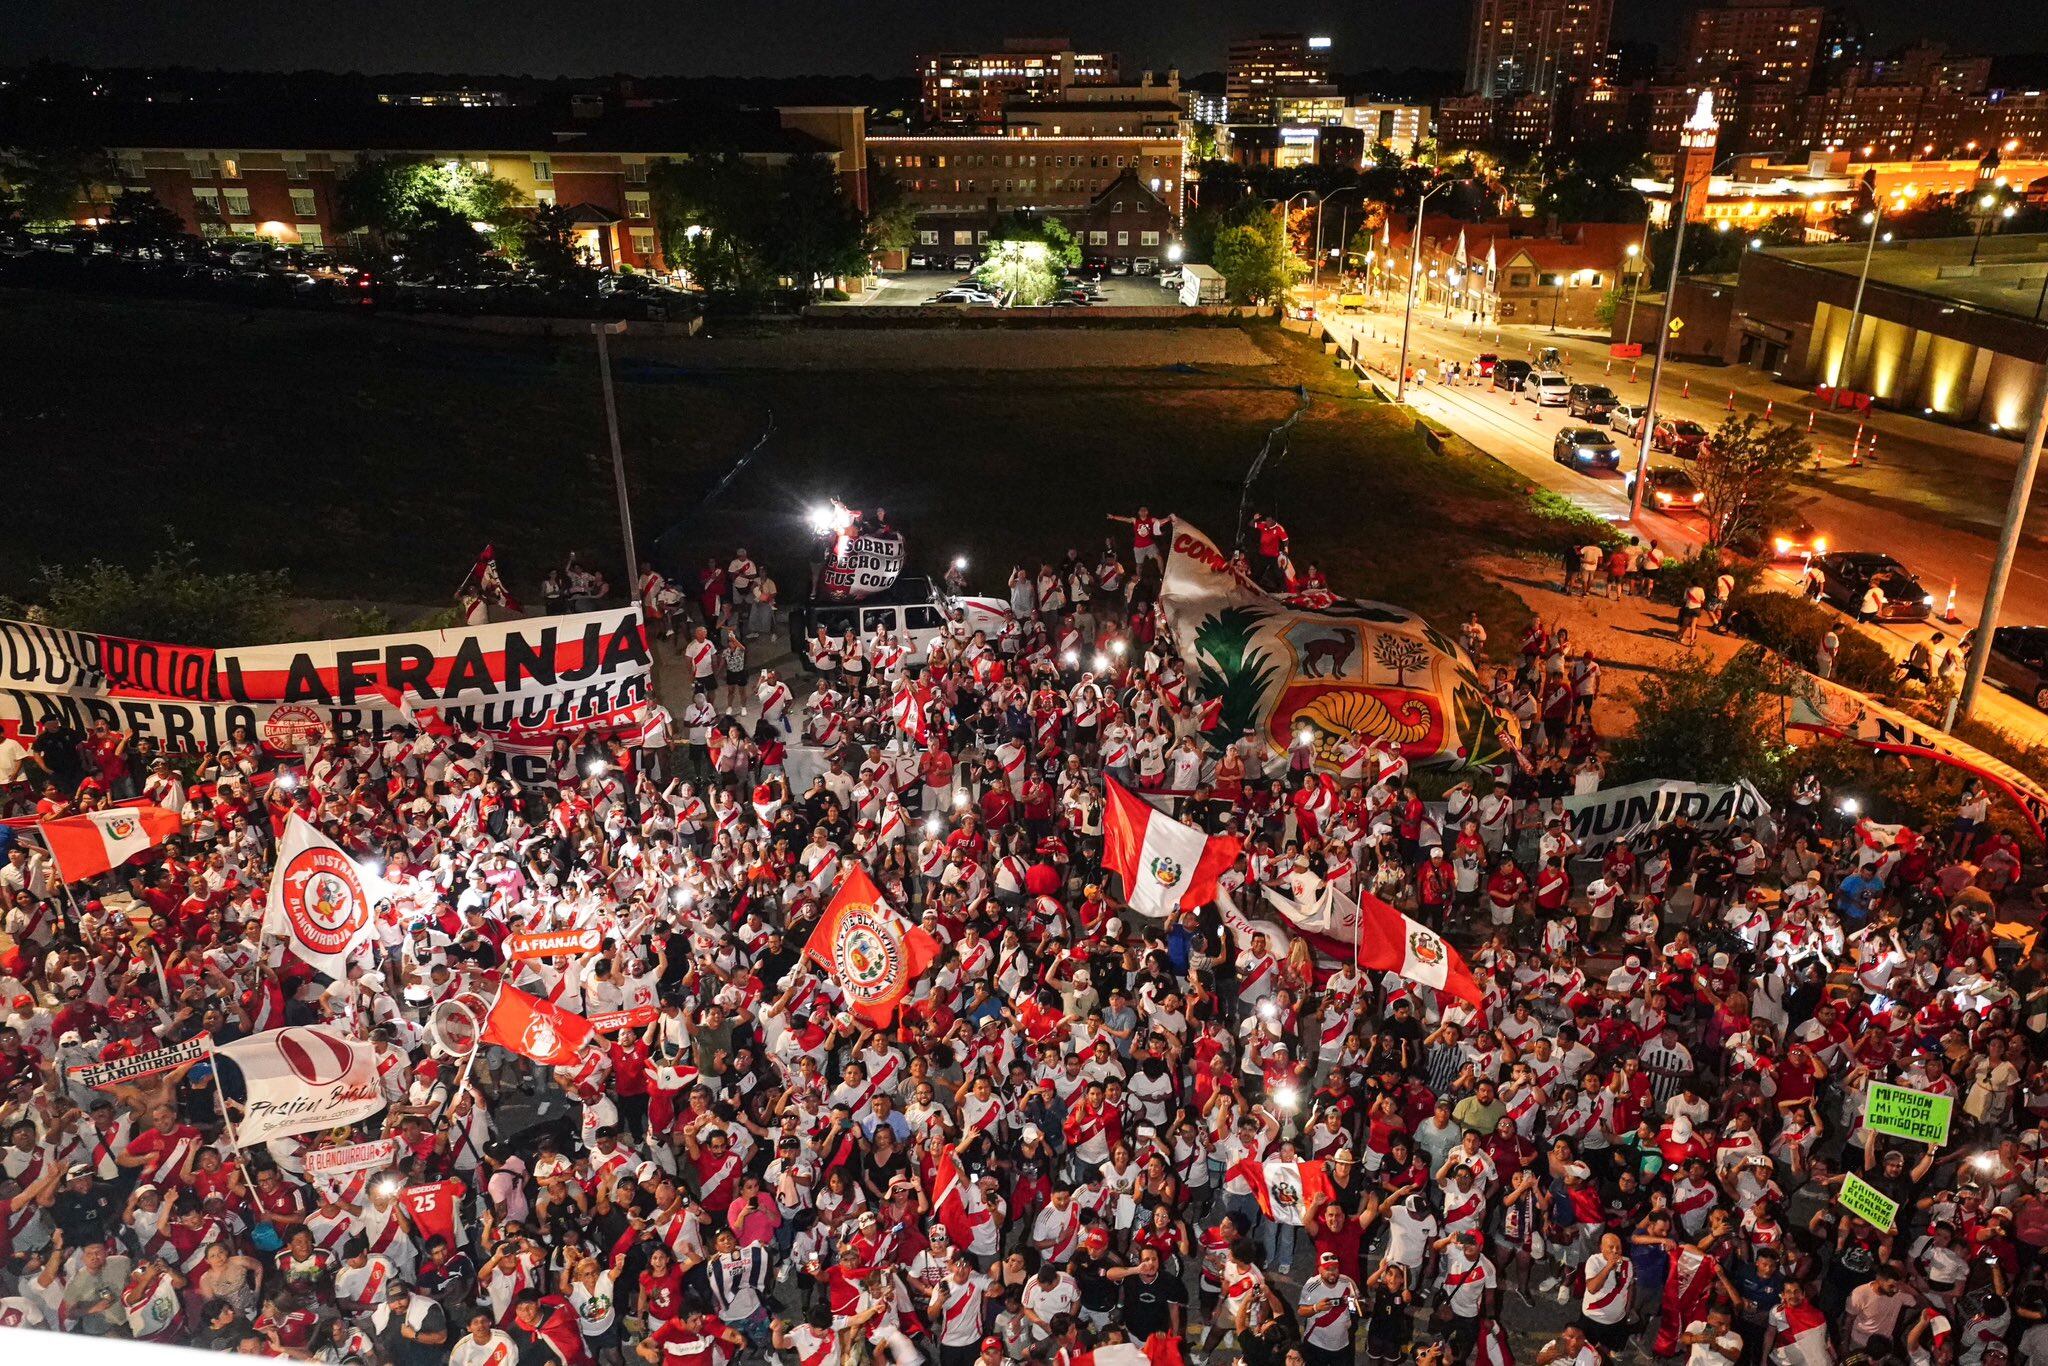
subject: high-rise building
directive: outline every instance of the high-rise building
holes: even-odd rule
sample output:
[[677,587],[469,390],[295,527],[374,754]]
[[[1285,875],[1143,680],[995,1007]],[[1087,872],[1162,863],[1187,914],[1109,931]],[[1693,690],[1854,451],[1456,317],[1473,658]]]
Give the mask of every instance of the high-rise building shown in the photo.
[[1076,52],[1065,38],[1005,40],[1001,53],[923,53],[916,59],[920,78],[920,113],[927,127],[960,127],[992,132],[1003,127],[1005,107],[1019,101],[1058,99],[1061,91],[1078,84],[1117,83],[1120,73],[1117,54]]
[[1475,0],[1468,55],[1466,90],[1494,99],[1524,93],[1553,94],[1566,83],[1585,83],[1605,74],[1608,64],[1613,0]]
[[1723,0],[1692,11],[1678,77],[1684,82],[1701,84],[1761,82],[1787,84],[1802,91],[1813,82],[1828,12],[1822,5],[1787,4],[1778,0]]
[[1256,124],[1278,122],[1283,101],[1299,103],[1338,95],[1329,75],[1329,38],[1296,33],[1263,33],[1232,41],[1227,52],[1226,93],[1231,122]]

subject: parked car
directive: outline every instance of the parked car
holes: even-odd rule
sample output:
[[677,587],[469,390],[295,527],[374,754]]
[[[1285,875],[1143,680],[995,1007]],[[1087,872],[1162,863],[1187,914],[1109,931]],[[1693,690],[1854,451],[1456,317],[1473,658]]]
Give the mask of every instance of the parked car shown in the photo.
[[1110,274],[1114,276],[1122,276],[1130,274],[1132,269],[1131,262],[1125,258],[1116,258],[1110,262],[1109,269]]
[[1178,292],[1184,277],[1182,273],[1178,268],[1160,273],[1157,277],[1157,282],[1162,288]]
[[[1652,437],[1652,450],[1670,453],[1680,459],[1697,459],[1709,435],[1700,423],[1683,419],[1664,419],[1657,422]],[[1642,422],[1638,420],[1630,435],[1640,438]]]
[[1477,355],[1475,366],[1476,372],[1481,378],[1491,377],[1499,361],[1498,354],[1491,352],[1484,352]]
[[931,304],[953,304],[983,306],[995,305],[998,301],[994,295],[982,290],[955,288],[943,292],[930,298],[927,302]]
[[[1644,504],[1670,515],[1704,515],[1702,507],[1704,496],[1690,470],[1682,466],[1666,464],[1645,467],[1646,486]],[[1632,499],[1636,474],[1631,470],[1624,475],[1624,485]]]
[[1559,432],[1553,441],[1553,457],[1558,463],[1584,470],[1600,468],[1618,469],[1620,461],[1620,451],[1606,430],[1592,427],[1568,427]]
[[1611,429],[1623,432],[1633,436],[1639,436],[1640,423],[1646,410],[1643,404],[1617,403],[1608,415],[1608,424]]
[[1508,392],[1521,392],[1533,369],[1527,361],[1506,359],[1497,361],[1491,369],[1491,388]]
[[929,267],[931,258],[926,252],[910,252],[907,258],[907,269],[921,270]]
[[957,271],[971,271],[976,263],[976,258],[971,254],[960,254],[951,257],[950,268]]
[[2028,625],[1998,627],[1993,636],[1985,670],[1988,677],[2019,695],[2039,710],[2048,711],[2048,627]]
[[1560,372],[1539,370],[1533,373],[1523,385],[1522,391],[1526,399],[1540,406],[1566,406],[1571,386],[1569,380]]
[[1132,260],[1132,269],[1136,275],[1151,275],[1157,270],[1157,258],[1140,256]]
[[1858,613],[1867,590],[1874,582],[1884,597],[1876,616],[1881,620],[1924,620],[1932,613],[1934,599],[1908,569],[1889,555],[1873,552],[1835,552],[1817,556],[1813,562],[1822,572],[1821,598],[1853,614]]
[[1606,419],[1619,401],[1613,391],[1604,385],[1592,384],[1574,384],[1570,388],[1566,405],[1570,416],[1597,421]]
[[1780,561],[1803,560],[1826,553],[1829,545],[1828,538],[1803,518],[1794,516],[1783,521],[1770,532],[1765,541],[1772,558]]

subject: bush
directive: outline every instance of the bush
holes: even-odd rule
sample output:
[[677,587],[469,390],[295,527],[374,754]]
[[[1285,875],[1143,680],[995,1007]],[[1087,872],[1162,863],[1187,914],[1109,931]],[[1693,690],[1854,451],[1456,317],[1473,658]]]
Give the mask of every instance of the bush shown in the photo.
[[1859,691],[1884,695],[1896,695],[1899,685],[1899,666],[1887,650],[1865,632],[1826,609],[1795,596],[1778,592],[1739,589],[1732,603],[1730,626],[1742,635],[1782,655],[1809,671],[1817,670],[1821,640],[1830,629],[1835,630],[1839,644],[1832,680]]
[[1712,547],[1703,547],[1690,557],[1667,560],[1657,573],[1653,592],[1657,600],[1673,606],[1680,605],[1689,589],[1695,586],[1702,587],[1711,601],[1713,585],[1718,576],[1725,571],[1735,578],[1734,598],[1740,598],[1754,587],[1760,571],[1754,563],[1737,560],[1725,560],[1719,551]]
[[1626,543],[1627,537],[1616,525],[1590,512],[1551,490],[1538,488],[1531,495],[1532,505],[1543,522],[1547,543],[1554,531],[1555,537],[1551,547],[1560,552],[1567,546],[1576,548],[1590,543],[1612,548]]
[[287,582],[283,572],[219,573],[202,570],[193,545],[173,539],[170,549],[159,551],[142,572],[96,559],[77,569],[49,565],[40,574],[47,621],[71,629],[185,645],[224,646],[272,643],[285,638],[284,594]]
[[1785,756],[1781,695],[1792,685],[1787,665],[1758,647],[1747,647],[1718,669],[1701,666],[1707,661],[1700,654],[1682,654],[1646,674],[1624,695],[1636,714],[1635,732],[1612,742],[1609,779],[1617,784],[1657,778],[1682,778],[1701,783],[1725,783],[1747,778],[1767,793],[1782,787]]

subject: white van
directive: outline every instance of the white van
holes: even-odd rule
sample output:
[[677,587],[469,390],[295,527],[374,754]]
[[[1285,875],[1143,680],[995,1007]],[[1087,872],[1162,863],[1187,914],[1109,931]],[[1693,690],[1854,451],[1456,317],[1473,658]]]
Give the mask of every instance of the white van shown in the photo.
[[905,574],[888,590],[865,599],[849,602],[813,600],[794,606],[789,615],[789,642],[807,672],[810,668],[807,644],[821,625],[836,639],[853,630],[865,645],[880,630],[891,630],[920,665],[931,640],[945,629],[955,610],[961,614],[968,632],[982,630],[992,642],[1013,619],[1007,599],[976,596],[948,596],[925,576]]

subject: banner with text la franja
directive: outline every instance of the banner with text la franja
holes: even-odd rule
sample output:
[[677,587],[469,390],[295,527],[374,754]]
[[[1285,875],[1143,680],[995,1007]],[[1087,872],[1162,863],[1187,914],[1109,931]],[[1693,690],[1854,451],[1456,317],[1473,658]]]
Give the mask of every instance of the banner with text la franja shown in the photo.
[[0,620],[0,735],[28,737],[46,723],[86,729],[95,721],[150,737],[172,753],[214,748],[240,731],[270,754],[291,754],[330,726],[355,728],[379,738],[392,726],[473,721],[510,754],[544,756],[554,738],[593,728],[638,735],[649,694],[649,652],[639,607],[634,606],[573,615],[538,617],[413,633],[248,647],[218,648],[167,644]]

